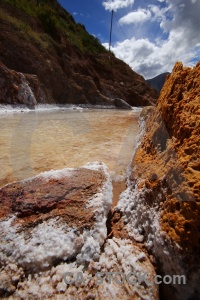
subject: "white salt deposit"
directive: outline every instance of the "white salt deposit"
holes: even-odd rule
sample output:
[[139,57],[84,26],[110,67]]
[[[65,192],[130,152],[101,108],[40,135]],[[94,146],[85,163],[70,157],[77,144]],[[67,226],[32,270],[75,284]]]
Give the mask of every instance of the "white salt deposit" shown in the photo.
[[[135,146],[133,150],[132,156],[132,160],[134,158],[135,154],[141,143],[141,142],[146,130],[146,125],[145,118],[140,116],[139,121],[139,128],[140,130],[138,134],[136,135],[135,140]],[[130,184],[131,184],[129,179],[132,171],[132,162],[131,160],[128,166],[127,165],[127,170],[126,175],[127,185],[130,186]]]
[[[19,285],[14,295],[26,300],[28,295],[34,299],[43,299],[45,298],[52,299],[122,299],[127,300],[134,296],[134,299],[150,300],[157,299],[157,286],[154,284],[146,286],[140,276],[147,271],[149,275],[149,279],[152,279],[155,274],[154,270],[145,253],[141,253],[140,249],[127,240],[115,239],[107,241],[104,248],[104,252],[101,254],[98,263],[91,260],[87,269],[82,265],[78,265],[77,262],[69,263],[63,263],[46,271],[34,275],[24,279]],[[121,272],[127,275],[133,271],[136,281],[133,285],[125,280],[123,284],[116,283],[113,276],[113,274],[109,280],[105,272]],[[100,284],[99,278],[96,274],[101,271],[102,276],[102,280]],[[10,264],[5,268],[12,277]],[[23,273],[19,273],[20,278],[23,278]],[[78,274],[81,275],[79,282],[78,278]],[[118,277],[119,282],[122,280]],[[72,282],[69,284],[66,282]]]
[[[36,271],[51,266],[56,259],[66,260],[72,257],[77,257],[77,262],[82,263],[88,262],[92,259],[97,260],[100,254],[100,248],[104,241],[107,235],[106,218],[112,202],[112,185],[105,165],[101,163],[96,162],[86,165],[86,168],[94,170],[102,170],[105,174],[106,179],[101,190],[88,201],[88,207],[95,210],[95,225],[90,229],[84,229],[83,233],[78,232],[76,228],[72,227],[71,228],[63,222],[62,218],[50,219],[27,231],[18,232],[18,226],[11,224],[16,216],[12,216],[7,220],[0,223],[0,248],[1,252],[0,256],[1,260],[16,263],[24,268],[30,268]],[[37,176],[37,178],[44,178],[47,180],[52,178],[60,178],[63,176],[71,176],[73,173],[73,169],[65,169],[60,171],[55,171],[45,172]]]
[[[146,245],[149,249],[153,247],[156,235],[159,240],[160,232],[160,228],[159,221],[160,217],[159,212],[159,207],[158,203],[162,201],[162,193],[158,194],[153,207],[148,206],[145,199],[146,193],[150,192],[146,187],[138,189],[138,186],[143,182],[138,180],[135,186],[131,181],[130,183],[129,177],[131,173],[131,163],[128,169],[127,188],[120,196],[119,202],[115,209],[121,211],[123,215],[123,219],[127,229],[129,236],[134,238],[137,242],[141,242],[145,241]],[[136,138],[136,146],[134,150],[133,156],[134,158],[135,153],[140,145],[146,130],[146,126],[145,117],[141,117],[139,121],[140,131],[139,135]],[[163,189],[163,194],[166,191]]]
[[16,113],[27,112],[31,111],[29,110],[31,109],[29,109],[23,105],[15,105],[17,106],[9,105],[4,105],[0,104],[0,114]]
[[[0,114],[11,113],[17,113],[34,111],[39,112],[52,111],[63,110],[61,111],[70,110],[77,110],[79,111],[91,109],[117,109],[112,105],[108,106],[98,105],[78,105],[68,104],[64,105],[48,104],[36,104],[36,101],[32,92],[33,91],[30,91],[31,103],[24,103],[27,104],[31,104],[35,105],[35,109],[29,109],[26,105],[22,104],[11,105],[7,104],[0,104]],[[23,90],[26,89],[30,90],[30,87],[26,84],[22,86]],[[26,91],[23,96],[29,95]],[[137,108],[133,111],[138,112]],[[23,93],[20,93],[20,98],[22,94]]]
[[28,182],[34,179],[42,179],[46,181],[46,182],[52,179],[60,179],[68,177],[73,176],[73,170],[76,170],[73,168],[63,168],[65,169],[57,170],[52,170],[43,172],[36,176],[23,180],[21,181],[26,182]]
[[[35,111],[44,111],[63,110],[61,111],[68,110],[78,110],[80,111],[90,109],[117,109],[112,105],[108,106],[102,105],[79,105],[67,104],[63,105],[49,104],[36,104],[36,101],[34,100],[32,104],[35,104],[34,112]],[[24,105],[19,105],[21,104],[16,105],[2,104],[0,104],[0,114],[7,113],[13,113],[30,112],[30,109]],[[133,112],[141,112],[143,108],[137,107],[132,107]],[[30,88],[26,82],[24,87],[23,85],[23,90],[24,88],[29,90]],[[31,99],[35,99],[32,92],[33,91],[29,91],[31,96]]]

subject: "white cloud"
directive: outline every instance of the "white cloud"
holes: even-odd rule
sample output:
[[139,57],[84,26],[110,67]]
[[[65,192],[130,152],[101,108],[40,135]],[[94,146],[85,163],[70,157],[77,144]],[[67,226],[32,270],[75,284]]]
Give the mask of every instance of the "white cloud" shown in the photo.
[[142,75],[146,78],[150,78],[166,71],[171,71],[176,61],[181,61],[186,65],[191,65],[200,59],[200,49],[199,45],[200,37],[200,20],[199,16],[200,6],[200,1],[170,0],[166,0],[166,6],[161,8],[155,5],[149,5],[145,8],[151,10],[151,22],[155,22],[155,27],[159,28],[160,24],[160,36],[152,35],[155,34],[151,32],[151,40],[147,33],[146,38],[138,38],[132,37],[132,38],[117,42],[111,49],[116,55],[118,57],[130,65],[134,70]]
[[104,6],[106,10],[111,10],[109,11],[113,10],[115,11],[121,8],[125,8],[129,6],[132,6],[133,5],[135,0],[112,0],[114,1],[110,0],[107,0],[103,2],[103,6]]
[[135,23],[133,24],[143,23],[151,18],[151,12],[149,10],[143,9],[139,9],[139,10],[131,12],[126,15],[119,20],[120,24],[130,24]]
[[148,5],[148,8],[151,12],[152,17],[151,21],[155,21],[160,22],[166,19],[166,14],[168,11],[169,10],[168,7],[160,8],[159,6],[153,5]]

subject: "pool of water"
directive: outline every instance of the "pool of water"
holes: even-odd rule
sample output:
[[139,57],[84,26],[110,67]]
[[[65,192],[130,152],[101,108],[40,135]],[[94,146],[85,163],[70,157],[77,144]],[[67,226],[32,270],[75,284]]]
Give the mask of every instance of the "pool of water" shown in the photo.
[[88,162],[97,161],[103,162],[107,165],[112,176],[116,179],[124,176],[128,165],[132,157],[133,150],[135,145],[135,136],[139,133],[138,120],[140,111],[131,111],[108,109],[85,109],[81,110],[59,109],[57,110],[37,111],[10,113],[0,114],[0,186],[16,180],[24,179],[52,169],[61,169],[65,167],[72,168],[82,166]]

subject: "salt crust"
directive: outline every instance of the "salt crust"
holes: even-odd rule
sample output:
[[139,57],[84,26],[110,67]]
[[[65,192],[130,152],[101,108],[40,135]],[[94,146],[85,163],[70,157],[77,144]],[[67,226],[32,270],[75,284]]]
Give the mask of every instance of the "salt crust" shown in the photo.
[[[183,261],[185,260],[184,253],[181,254],[181,247],[176,243],[171,241],[167,236],[166,232],[163,232],[160,223],[160,215],[161,211],[159,203],[162,201],[162,194],[165,194],[165,188],[162,187],[154,200],[153,205],[149,206],[146,200],[146,194],[152,191],[144,187],[139,189],[138,187],[144,186],[142,179],[137,181],[137,183],[133,183],[129,179],[131,172],[131,168],[129,167],[127,179],[127,188],[120,196],[118,204],[114,210],[121,211],[124,224],[129,236],[139,242],[143,243],[149,251],[151,251],[162,266],[162,273],[172,277],[175,275],[185,276],[187,283],[186,285],[172,285],[173,293],[176,292],[176,299],[185,299],[186,295],[192,295],[197,284],[200,272],[200,271],[191,273],[189,279],[187,275],[187,268],[184,267]],[[140,133],[137,138],[137,146],[135,149],[135,153],[145,132],[145,120],[140,118]]]
[[[15,263],[24,268],[30,268],[36,271],[42,270],[49,267],[58,259],[67,260],[76,257],[78,263],[86,263],[93,259],[95,260],[99,258],[100,252],[100,248],[104,241],[107,235],[106,221],[107,215],[111,207],[112,201],[112,186],[110,178],[108,174],[107,167],[101,163],[96,162],[85,165],[83,168],[95,170],[102,170],[106,178],[102,188],[98,193],[88,200],[87,207],[95,211],[95,225],[90,229],[84,229],[81,235],[75,227],[70,227],[60,218],[50,219],[29,230],[18,232],[18,228],[16,225],[12,225],[15,216],[11,216],[7,220],[0,223],[0,250],[1,252],[0,257],[1,261]],[[45,172],[35,177],[47,180],[47,181],[52,178],[60,178],[73,175],[73,169],[65,169],[58,171],[53,171]],[[30,178],[25,180],[27,183],[34,178]]]
[[[139,127],[140,131],[138,135],[135,138],[135,146],[133,150],[132,157],[133,159],[135,155],[135,154],[141,143],[141,142],[146,130],[146,125],[145,118],[140,116],[139,121]],[[130,180],[129,180],[132,170],[132,162],[131,160],[127,168],[126,175],[127,186],[130,186],[131,184]]]
[[[0,114],[28,112],[33,111],[38,112],[43,111],[62,110],[81,110],[79,111],[90,109],[116,109],[115,106],[91,105],[83,105],[85,106],[80,105],[76,105],[70,104],[66,105],[62,105],[44,104],[37,104],[34,110],[31,110],[24,105],[8,105],[0,104]],[[135,112],[141,111],[143,109],[139,107],[132,107],[132,110]],[[32,93],[32,91],[30,91],[31,97],[34,97]],[[29,88],[28,85],[27,88]]]
[[129,183],[129,185],[125,191],[121,195],[118,204],[115,209],[122,212],[124,224],[129,236],[139,242],[143,243],[149,251],[151,251],[155,257],[162,265],[162,272],[172,277],[176,275],[184,276],[187,280],[187,284],[183,285],[173,285],[173,291],[176,292],[176,296],[178,300],[185,299],[185,295],[189,295],[193,293],[193,289],[197,284],[200,272],[192,273],[189,279],[187,275],[187,268],[185,268],[182,262],[184,261],[184,254],[179,253],[181,248],[177,243],[173,243],[162,230],[160,224],[160,211],[159,202],[161,202],[162,197],[161,193],[166,193],[161,187],[161,191],[154,200],[154,205],[150,207],[146,202],[145,195],[150,192],[147,188],[138,189],[139,184],[141,187],[141,181],[134,185],[134,186]]
[[[69,263],[63,263],[46,271],[36,274],[30,275],[18,284],[18,288],[13,296],[8,299],[15,299],[19,297],[26,300],[28,295],[32,299],[65,299],[69,300],[74,299],[122,299],[127,300],[134,295],[134,299],[147,300],[151,300],[156,299],[157,291],[156,285],[150,283],[146,285],[145,281],[139,276],[147,271],[150,282],[155,275],[154,270],[145,253],[135,246],[128,240],[123,240],[115,238],[106,241],[104,251],[101,255],[98,262],[91,261],[87,269],[82,265],[78,265],[77,262]],[[112,278],[110,284],[105,272],[121,272],[127,275],[131,272],[135,273],[136,284],[130,284],[126,281],[122,284],[117,284]],[[98,271],[105,275],[102,276],[103,280],[102,284],[98,284],[96,275]],[[65,275],[68,272],[73,273],[72,277],[67,277],[68,280],[72,280],[71,284],[66,284]],[[77,275],[81,272],[84,281],[77,281]],[[11,266],[13,270],[13,265],[9,264],[6,269],[11,275]],[[121,281],[120,276],[117,280]]]

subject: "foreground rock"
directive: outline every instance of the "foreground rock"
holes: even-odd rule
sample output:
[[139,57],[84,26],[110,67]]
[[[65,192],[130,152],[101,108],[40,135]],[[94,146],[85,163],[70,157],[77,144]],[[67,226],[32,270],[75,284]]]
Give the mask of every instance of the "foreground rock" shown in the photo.
[[[99,166],[99,170],[90,170],[85,168],[74,170],[65,169],[61,171],[47,172],[32,179],[14,183],[6,186],[0,190],[2,230],[1,245],[4,254],[2,259],[14,263],[17,261],[25,269],[37,271],[47,268],[56,262],[57,259],[66,260],[70,258],[75,257],[89,238],[92,247],[92,235],[96,235],[98,242],[97,248],[92,250],[98,252],[106,236],[105,220],[111,204],[112,194],[112,187],[109,179],[104,172],[103,166]],[[15,249],[12,254],[10,252],[15,244]],[[90,255],[88,249],[88,260]],[[93,232],[91,236],[89,232]]]
[[[115,239],[106,241],[107,233],[106,221],[112,202],[112,184],[105,165],[94,163],[78,169],[68,169],[46,172],[33,178],[7,185],[0,190],[1,213],[0,218],[0,262],[1,266],[0,277],[0,297],[16,299],[108,299],[115,295],[115,299],[131,299],[134,295],[134,299],[158,299],[158,290],[154,281],[155,273],[154,268],[149,260],[148,256],[128,240]],[[125,281],[122,285],[120,275],[114,280],[107,277],[106,272],[120,272],[127,275],[132,272],[134,278],[130,278],[131,283]],[[149,284],[147,284],[143,275],[147,271]],[[102,272],[100,282],[97,272]]]
[[[145,132],[145,121],[141,125],[144,135],[133,159],[129,186],[123,194],[116,210],[123,215],[122,219],[129,234],[135,241],[144,243],[149,251],[154,254],[157,261],[158,271],[162,276],[171,275],[171,282],[162,285],[161,292],[162,299],[199,299],[200,295],[199,283],[200,271],[200,262],[199,258],[200,246],[200,221],[199,217],[200,211],[200,147],[200,126],[199,122],[200,108],[200,64],[193,68],[184,68],[181,63],[176,63],[171,75],[165,83],[158,101],[158,109],[149,108],[143,111],[143,121],[147,120]],[[176,274],[182,276],[181,284],[174,283],[173,278]]]

